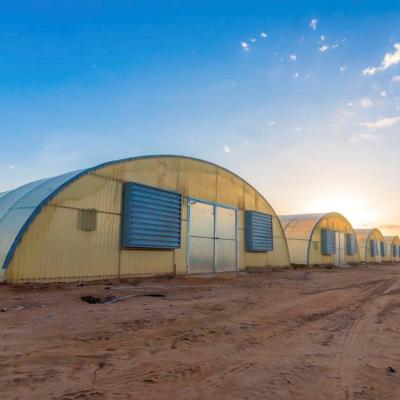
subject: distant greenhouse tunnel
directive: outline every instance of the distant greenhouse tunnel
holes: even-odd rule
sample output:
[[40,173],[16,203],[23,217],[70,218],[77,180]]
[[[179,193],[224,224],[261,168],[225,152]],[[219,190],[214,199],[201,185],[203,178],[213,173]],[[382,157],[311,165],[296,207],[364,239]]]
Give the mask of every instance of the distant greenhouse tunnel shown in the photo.
[[283,227],[288,246],[291,264],[298,265],[333,265],[356,264],[360,263],[360,256],[355,232],[349,221],[342,215],[338,213],[327,213],[323,214],[279,215]]
[[360,249],[360,261],[363,263],[382,263],[386,256],[388,251],[385,239],[382,233],[379,229],[373,228],[375,229],[357,229],[355,230]]
[[400,261],[400,238],[397,236],[384,236],[384,238],[386,245],[386,253],[383,259],[384,262],[389,263],[399,263]]
[[223,272],[275,266],[289,266],[289,253],[281,224],[272,207],[259,192],[237,175],[215,164],[189,157],[168,155],[137,157],[105,163],[92,168],[72,172],[59,176],[30,183],[0,195],[0,253],[1,279],[10,282],[60,281],[87,280],[145,275]]

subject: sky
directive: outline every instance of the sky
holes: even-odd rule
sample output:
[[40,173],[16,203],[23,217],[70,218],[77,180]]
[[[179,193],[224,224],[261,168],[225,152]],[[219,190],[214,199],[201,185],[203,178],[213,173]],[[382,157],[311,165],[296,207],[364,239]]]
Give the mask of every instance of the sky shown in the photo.
[[400,1],[228,1],[222,0],[182,1],[20,0],[0,2],[0,191],[11,189],[30,181],[120,158],[151,154],[179,154],[208,160],[232,170],[257,188],[269,201],[278,214],[340,211],[357,227],[380,227],[385,234],[400,234]]

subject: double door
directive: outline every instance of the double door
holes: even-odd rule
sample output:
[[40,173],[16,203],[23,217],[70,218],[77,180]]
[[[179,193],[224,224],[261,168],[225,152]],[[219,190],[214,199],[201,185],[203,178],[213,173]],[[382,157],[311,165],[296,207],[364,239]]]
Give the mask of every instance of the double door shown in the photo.
[[346,252],[345,246],[346,248],[345,233],[340,232],[336,232],[336,246],[335,261],[335,265],[342,265],[346,264],[346,260],[345,256]]
[[188,269],[189,273],[206,273],[236,271],[238,262],[238,246],[237,223],[237,209],[215,203],[207,202],[195,199],[189,199],[188,206]]

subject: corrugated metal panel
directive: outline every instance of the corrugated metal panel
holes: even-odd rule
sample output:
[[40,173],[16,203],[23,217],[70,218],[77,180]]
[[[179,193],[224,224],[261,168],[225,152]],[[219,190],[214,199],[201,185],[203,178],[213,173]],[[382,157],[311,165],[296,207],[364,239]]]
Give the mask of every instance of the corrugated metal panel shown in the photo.
[[218,168],[214,165],[202,162],[184,158],[182,157],[179,161],[179,182],[177,191],[188,197],[199,198],[210,201],[217,202],[217,174]]
[[94,208],[100,212],[121,213],[121,208],[123,191],[122,187],[123,183],[119,181],[99,176],[92,173],[83,176],[72,185],[67,186],[62,192],[50,201],[50,204],[64,207],[68,207],[82,209],[87,209]]
[[174,263],[174,252],[178,250],[153,250],[155,249],[147,250],[143,249],[139,250],[128,250],[122,249],[120,255],[120,277],[157,275],[168,274],[172,274],[175,272]]
[[246,250],[250,252],[268,252],[273,251],[274,246],[273,239],[273,235],[272,216],[267,214],[248,210],[250,211],[246,211]]
[[97,176],[125,182],[134,182],[162,189],[174,191],[180,191],[177,185],[179,177],[179,158],[166,156],[148,156],[143,157],[138,157],[131,159],[123,160],[119,160],[103,168],[97,168],[93,173]]
[[321,240],[322,242],[321,246],[322,254],[325,255],[331,255],[336,254],[336,233],[334,230],[326,229],[321,229]]
[[350,234],[346,234],[346,241],[347,255],[352,256],[353,256],[357,254],[357,241],[355,235]]
[[47,205],[31,225],[28,234],[23,236],[21,243],[18,247],[7,271],[7,279],[13,281],[61,281],[108,278],[118,277],[119,242],[120,230],[120,216],[106,213],[97,213],[97,231],[86,232],[78,229],[77,224],[79,210],[58,207]]
[[181,195],[176,193],[146,186],[134,183],[126,183],[124,189],[123,224],[123,229],[122,244],[124,248],[180,248],[181,239]]
[[216,202],[223,204],[228,204],[236,208],[244,208],[244,182],[239,178],[234,175],[230,174],[226,171],[222,170],[218,170],[217,177],[217,183],[216,187],[217,191],[217,197]]

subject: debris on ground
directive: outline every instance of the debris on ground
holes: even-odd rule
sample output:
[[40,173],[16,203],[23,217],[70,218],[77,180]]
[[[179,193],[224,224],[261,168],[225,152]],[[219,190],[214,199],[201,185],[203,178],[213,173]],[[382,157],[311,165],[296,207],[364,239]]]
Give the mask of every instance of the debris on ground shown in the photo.
[[396,373],[396,371],[393,367],[389,366],[390,367],[387,367],[386,371],[389,373]]
[[82,296],[81,299],[83,301],[90,304],[104,304],[112,302],[118,299],[116,296],[108,296],[103,298],[101,297],[96,297],[89,295],[87,296]]

